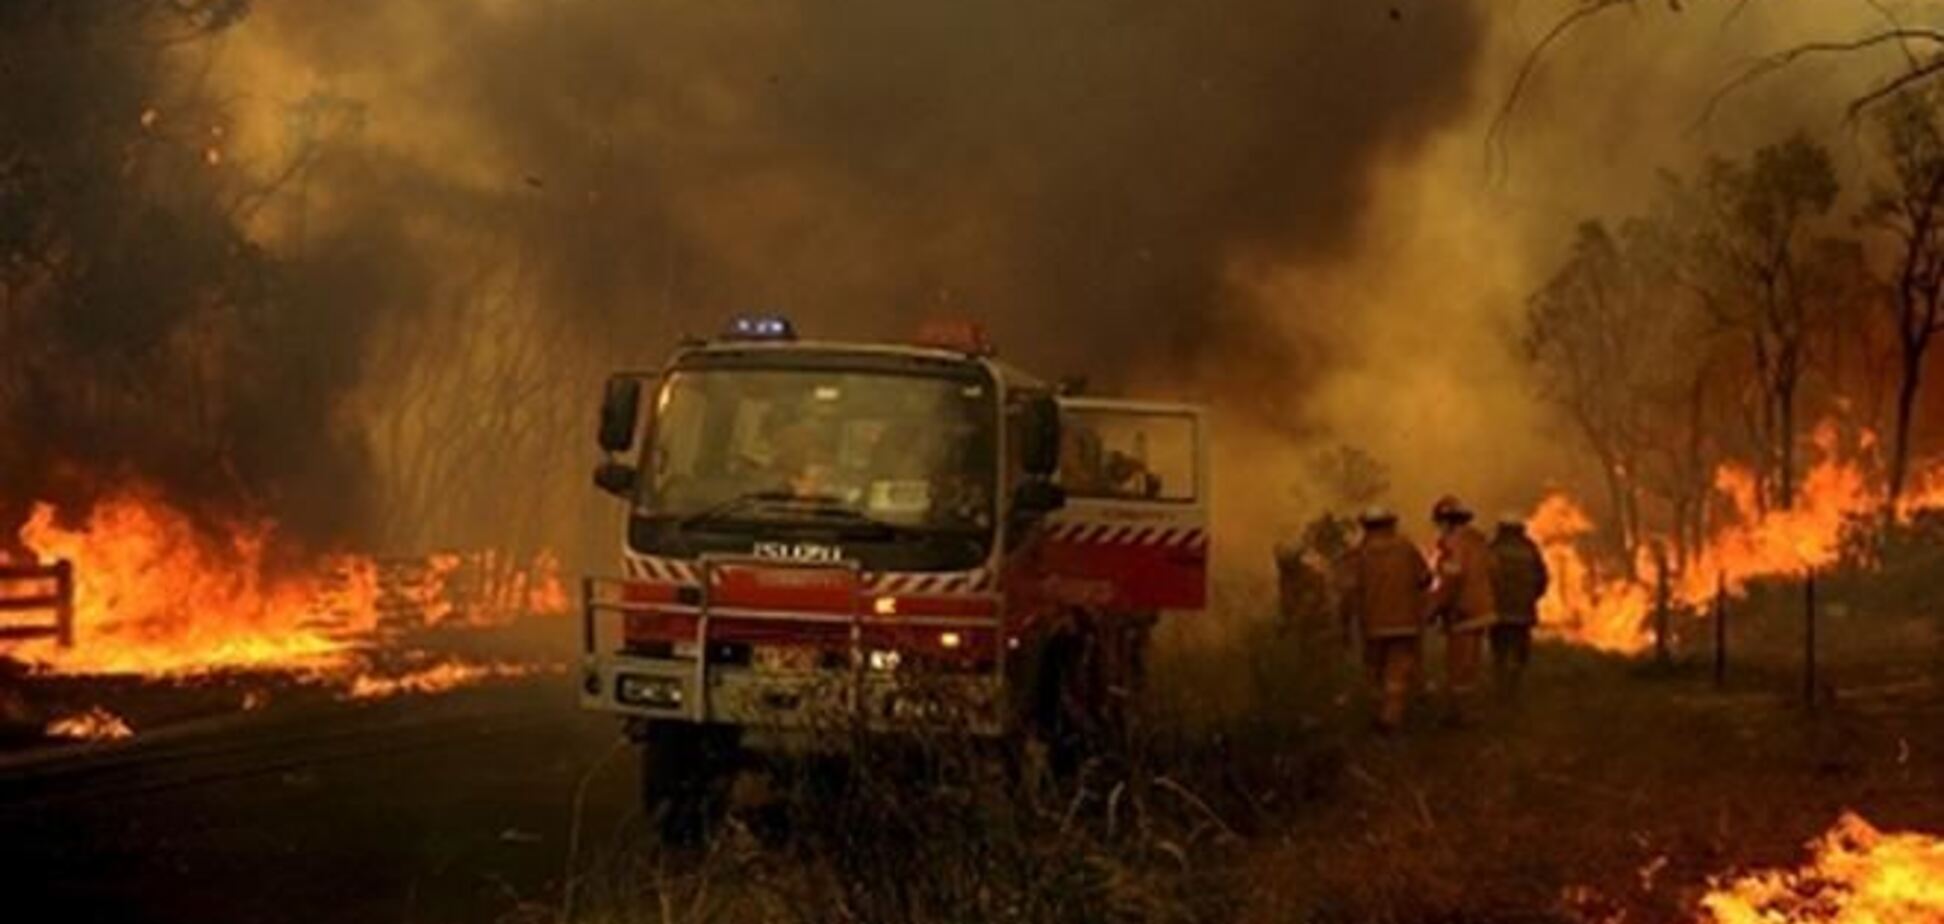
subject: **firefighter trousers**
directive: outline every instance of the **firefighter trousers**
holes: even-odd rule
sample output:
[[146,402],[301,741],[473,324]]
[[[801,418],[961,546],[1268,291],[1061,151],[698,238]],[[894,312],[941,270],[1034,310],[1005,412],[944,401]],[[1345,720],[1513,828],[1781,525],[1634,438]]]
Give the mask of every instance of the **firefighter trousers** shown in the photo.
[[1520,622],[1502,622],[1490,628],[1490,639],[1496,684],[1501,694],[1510,695],[1516,693],[1521,678],[1530,659],[1532,624]]
[[1421,657],[1421,642],[1416,635],[1367,639],[1364,645],[1365,666],[1377,700],[1376,721],[1380,727],[1389,730],[1401,726],[1411,697],[1415,689]]
[[1446,634],[1446,675],[1445,679],[1448,719],[1462,718],[1466,705],[1477,689],[1485,655],[1486,627],[1453,627]]

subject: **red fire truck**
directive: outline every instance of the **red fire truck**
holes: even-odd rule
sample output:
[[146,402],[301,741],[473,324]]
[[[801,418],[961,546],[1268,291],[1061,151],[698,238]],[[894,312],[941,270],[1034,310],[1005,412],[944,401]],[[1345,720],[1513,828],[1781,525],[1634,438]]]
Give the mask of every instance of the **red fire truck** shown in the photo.
[[598,487],[626,502],[622,576],[584,582],[582,704],[623,718],[642,751],[643,794],[652,804],[693,801],[724,754],[811,746],[835,725],[884,732],[948,725],[981,737],[1053,735],[1113,709],[1103,701],[1136,682],[1145,625],[1162,611],[1204,607],[1208,557],[1205,425],[1199,407],[1069,396],[997,358],[976,324],[930,323],[910,345],[800,341],[785,318],[739,318],[717,339],[685,343],[660,370],[612,376],[600,411]]

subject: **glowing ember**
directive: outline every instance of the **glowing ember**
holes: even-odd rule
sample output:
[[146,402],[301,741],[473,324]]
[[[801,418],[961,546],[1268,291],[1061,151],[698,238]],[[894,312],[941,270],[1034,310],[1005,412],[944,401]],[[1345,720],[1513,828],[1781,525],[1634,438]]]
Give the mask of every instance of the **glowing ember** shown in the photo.
[[126,739],[133,736],[133,730],[122,718],[100,707],[93,707],[85,712],[60,718],[48,723],[44,732],[51,737],[93,741]]
[[[1857,456],[1874,441],[1866,432],[1853,452],[1845,452],[1838,425],[1825,421],[1814,433],[1819,459],[1803,476],[1793,508],[1764,510],[1758,502],[1756,477],[1744,468],[1727,464],[1717,470],[1714,485],[1727,517],[1686,565],[1669,579],[1671,605],[1701,611],[1720,587],[1737,594],[1754,578],[1798,575],[1839,562],[1847,530],[1860,520],[1881,514],[1885,496]],[[1654,606],[1652,542],[1643,543],[1633,579],[1613,567],[1603,572],[1582,544],[1595,528],[1583,509],[1567,496],[1556,493],[1543,501],[1529,519],[1529,531],[1544,551],[1556,580],[1541,606],[1542,625],[1555,637],[1609,651],[1636,654],[1653,644],[1649,623]],[[1906,520],[1920,511],[1944,506],[1944,467],[1934,467],[1919,474],[1897,509]]]
[[1812,860],[1796,871],[1761,871],[1714,884],[1701,903],[1704,915],[1700,920],[1720,924],[1795,924],[1814,921],[1823,924],[1873,924],[1893,922],[1944,922],[1944,839],[1919,833],[1882,833],[1854,814],[1844,814],[1830,831],[1810,844]]
[[449,661],[393,677],[366,674],[355,677],[343,696],[349,699],[364,699],[383,698],[408,693],[419,694],[440,693],[494,679],[516,678],[534,673],[536,668],[531,665],[508,663],[494,663],[480,664]]

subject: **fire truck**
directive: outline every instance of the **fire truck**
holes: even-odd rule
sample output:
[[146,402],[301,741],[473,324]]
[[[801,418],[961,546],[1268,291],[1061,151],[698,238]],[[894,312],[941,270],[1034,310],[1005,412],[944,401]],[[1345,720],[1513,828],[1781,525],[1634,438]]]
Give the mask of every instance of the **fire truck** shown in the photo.
[[683,810],[707,791],[727,755],[818,747],[834,728],[891,734],[944,728],[985,739],[1055,738],[1113,714],[1139,679],[1146,627],[1162,612],[1204,608],[1208,569],[1206,427],[1198,406],[1073,396],[1000,360],[976,323],[935,321],[905,345],[801,340],[786,318],[742,317],[713,339],[686,341],[659,370],[615,374],[607,383],[599,418],[596,486],[626,504],[621,577],[590,577],[583,585],[581,701],[585,708],[619,716],[642,751],[642,791],[651,808]]

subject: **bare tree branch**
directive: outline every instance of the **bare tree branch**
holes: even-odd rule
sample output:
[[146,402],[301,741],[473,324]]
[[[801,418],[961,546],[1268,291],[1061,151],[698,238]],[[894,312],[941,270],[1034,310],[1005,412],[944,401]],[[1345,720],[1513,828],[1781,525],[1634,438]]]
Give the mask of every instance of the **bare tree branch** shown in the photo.
[[[1934,29],[1895,27],[1851,40],[1803,43],[1772,54],[1757,61],[1722,85],[1710,98],[1691,129],[1697,129],[1709,122],[1725,99],[1746,87],[1808,57],[1852,53],[1895,43],[1910,56],[1908,43],[1915,41],[1944,47],[1944,31]],[[1904,86],[1935,73],[1943,64],[1932,62],[1914,68],[1885,87],[1874,91],[1850,104],[1849,113],[1852,118],[1863,108]]]
[[1505,138],[1511,118],[1521,97],[1547,51],[1575,27],[1601,12],[1624,6],[1631,7],[1636,0],[1583,0],[1582,5],[1563,16],[1548,30],[1525,56],[1510,88],[1488,129],[1486,140],[1487,170],[1489,176],[1494,163],[1503,164],[1508,161]]
[[1924,80],[1944,70],[1944,57],[1934,59],[1908,71],[1898,77],[1852,101],[1847,108],[1847,117],[1852,120],[1868,107],[1887,98],[1908,87]]

